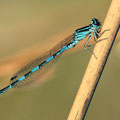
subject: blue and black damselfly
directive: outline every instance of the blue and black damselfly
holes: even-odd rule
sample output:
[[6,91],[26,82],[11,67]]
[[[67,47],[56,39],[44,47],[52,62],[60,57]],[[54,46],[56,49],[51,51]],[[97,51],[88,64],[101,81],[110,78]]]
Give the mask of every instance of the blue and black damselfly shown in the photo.
[[42,55],[39,57],[35,59],[35,60],[28,64],[13,75],[10,80],[10,84],[6,87],[0,90],[0,95],[4,93],[10,89],[16,87],[22,86],[23,83],[27,81],[28,84],[30,80],[38,79],[36,77],[37,74],[40,78],[40,72],[44,69],[44,65],[45,66],[65,51],[76,46],[79,42],[88,36],[88,39],[84,46],[84,48],[88,50],[90,52],[97,58],[95,54],[88,48],[92,46],[87,44],[89,43],[89,42],[93,34],[94,39],[96,43],[98,42],[97,38],[98,38],[106,31],[104,31],[101,33],[100,34],[101,24],[96,18],[94,18],[91,20],[91,24],[88,24],[90,25],[78,29],[74,31],[74,33],[63,40],[54,47],[47,52]]

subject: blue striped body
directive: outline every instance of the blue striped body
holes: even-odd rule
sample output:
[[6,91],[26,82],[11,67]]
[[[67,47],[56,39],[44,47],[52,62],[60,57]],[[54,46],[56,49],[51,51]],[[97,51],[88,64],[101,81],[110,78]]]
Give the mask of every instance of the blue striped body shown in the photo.
[[[85,27],[75,30],[72,36],[69,37],[64,40],[57,45],[47,53],[41,57],[40,57],[34,61],[29,64],[30,65],[25,66],[25,68],[21,69],[21,70],[11,77],[11,84],[4,88],[0,90],[0,95],[12,88],[14,87],[23,81],[31,76],[37,71],[40,69],[44,68],[42,67],[44,66],[51,61],[61,54],[65,51],[69,49],[74,47],[75,46],[82,40],[88,36],[93,32],[93,29],[97,30],[100,29],[100,25],[96,25],[96,27],[94,26],[95,22],[94,24],[95,21],[94,20],[92,21],[93,23]],[[96,24],[98,24],[97,22]]]
[[[18,81],[22,81],[23,80],[30,75],[39,69],[40,69],[43,64],[42,62],[39,66],[37,66],[29,72],[29,74],[25,76],[22,76],[22,77],[18,79]],[[46,59],[44,63],[46,64],[56,57],[56,56],[60,54],[69,48],[65,46],[65,47],[60,50],[60,51],[55,54],[57,55],[53,55],[47,59]]]
[[[69,49],[67,46],[64,47],[58,52],[54,55],[53,55],[47,59],[42,63],[34,68],[30,71],[28,72],[29,73],[21,77],[16,81],[6,87],[0,91],[0,95],[12,88],[17,84],[24,80],[25,78],[30,76],[32,74],[43,66],[43,63],[46,64],[56,57],[57,56],[59,55],[66,50]],[[13,79],[12,78],[12,80],[13,80]]]

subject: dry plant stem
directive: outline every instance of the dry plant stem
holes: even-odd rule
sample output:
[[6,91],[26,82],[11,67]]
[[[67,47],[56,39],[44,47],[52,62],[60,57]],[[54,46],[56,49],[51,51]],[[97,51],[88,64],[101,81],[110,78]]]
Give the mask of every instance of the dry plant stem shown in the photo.
[[[90,60],[84,76],[81,84],[77,94],[71,110],[70,112],[67,120],[83,120],[85,116],[90,103],[93,95],[95,91],[97,85],[102,73],[108,58],[110,52],[115,39],[119,28],[120,18],[120,0],[112,0],[112,2],[110,6],[109,10],[104,23],[103,26],[102,30],[105,30],[110,29],[110,30],[105,32],[100,38],[100,39],[109,38],[106,40],[104,40],[96,44],[94,51],[98,59],[94,59],[96,58],[92,55],[91,59]],[[102,6],[101,7],[102,9]]]

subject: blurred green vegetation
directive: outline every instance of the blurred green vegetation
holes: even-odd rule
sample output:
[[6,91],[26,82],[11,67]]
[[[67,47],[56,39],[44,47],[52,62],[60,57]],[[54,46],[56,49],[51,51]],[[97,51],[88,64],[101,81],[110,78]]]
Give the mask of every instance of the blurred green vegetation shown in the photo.
[[[23,49],[29,48],[35,45],[39,45],[41,47],[41,43],[45,42],[46,43],[52,36],[63,33],[68,31],[72,31],[77,28],[81,27],[90,23],[90,20],[94,17],[99,18],[102,23],[105,17],[111,1],[109,0],[103,1],[105,0],[98,1],[94,0],[88,1],[90,0],[79,1],[81,0],[71,0],[67,1],[61,0],[62,1],[48,0],[16,0],[6,0],[4,1],[0,1],[0,13],[1,17],[0,24],[0,58],[2,59],[7,56],[14,54]],[[71,107],[83,76],[89,60],[90,55],[87,51],[83,50],[79,50],[72,53],[72,49],[69,54],[63,55],[55,65],[56,69],[55,75],[49,80],[41,84],[37,87],[18,89],[14,89],[14,91],[6,93],[0,97],[0,119],[3,120],[62,120],[66,120]],[[120,97],[119,93],[120,89],[120,82],[119,78],[120,68],[120,63],[119,65],[120,58],[119,54],[117,54],[120,49],[116,48],[118,44],[115,44],[113,48],[106,66],[97,88],[90,106],[86,116],[86,120],[116,120],[120,119]],[[5,78],[1,78],[0,81],[1,81]]]

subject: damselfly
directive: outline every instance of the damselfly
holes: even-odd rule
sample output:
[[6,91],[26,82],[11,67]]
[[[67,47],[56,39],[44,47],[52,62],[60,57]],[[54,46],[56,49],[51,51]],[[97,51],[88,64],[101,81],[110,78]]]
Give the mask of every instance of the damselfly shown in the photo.
[[89,42],[93,34],[96,44],[98,42],[97,38],[101,36],[104,32],[100,33],[101,25],[101,23],[97,20],[99,19],[94,18],[91,20],[91,24],[88,24],[90,25],[78,29],[74,31],[74,33],[63,40],[58,44],[50,50],[39,57],[21,69],[12,76],[10,80],[10,84],[6,87],[0,90],[0,95],[4,93],[10,89],[16,87],[22,86],[27,80],[28,84],[31,79],[33,80],[38,78],[36,78],[36,73],[40,78],[40,73],[44,67],[45,66],[54,59],[65,51],[76,46],[79,42],[88,36],[88,39],[84,46],[85,50],[86,49],[94,55],[96,59],[96,55],[89,49],[90,45],[88,45]]

